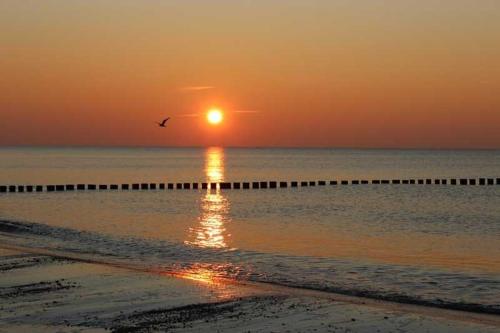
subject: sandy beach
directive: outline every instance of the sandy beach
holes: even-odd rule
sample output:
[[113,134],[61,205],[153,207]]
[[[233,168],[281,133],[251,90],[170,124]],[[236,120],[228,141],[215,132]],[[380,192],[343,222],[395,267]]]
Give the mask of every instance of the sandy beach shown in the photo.
[[87,263],[55,256],[32,254],[3,249],[0,253],[0,293],[1,297],[0,332],[162,332],[166,331],[199,332],[500,332],[500,317],[398,304],[319,292],[304,291],[299,289],[227,281],[205,280],[201,277],[175,277],[155,272],[144,272],[101,264]]

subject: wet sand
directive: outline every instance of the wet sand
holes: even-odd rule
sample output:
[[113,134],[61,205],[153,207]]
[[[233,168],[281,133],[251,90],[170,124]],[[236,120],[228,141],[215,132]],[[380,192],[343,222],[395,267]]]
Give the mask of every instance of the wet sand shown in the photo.
[[219,281],[192,276],[176,277],[155,272],[148,272],[39,254],[35,254],[3,249],[0,254],[0,332],[175,332],[179,331],[186,332],[500,332],[500,316],[475,314],[391,303],[325,293],[259,284]]

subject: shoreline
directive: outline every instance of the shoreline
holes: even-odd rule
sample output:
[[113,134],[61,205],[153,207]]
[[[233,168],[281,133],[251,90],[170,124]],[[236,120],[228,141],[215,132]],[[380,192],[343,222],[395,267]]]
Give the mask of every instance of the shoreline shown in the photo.
[[[49,270],[44,281],[44,274],[35,274],[36,278],[29,284],[20,284],[21,290],[18,297],[30,296],[22,288],[35,288],[35,293],[75,293],[89,281],[98,285],[103,277],[82,277],[83,272],[76,272],[74,276],[57,269],[60,262],[67,269],[74,266],[76,270],[90,267],[98,272],[103,271],[108,275],[118,277],[118,286],[123,279],[131,279],[135,283],[144,279],[153,281],[160,284],[180,284],[184,288],[196,290],[183,296],[189,295],[187,304],[183,304],[182,300],[169,297],[166,309],[164,300],[151,304],[134,304],[130,298],[125,303],[130,303],[127,311],[118,312],[114,320],[124,327],[129,324],[134,328],[130,331],[140,331],[146,327],[176,325],[181,325],[184,330],[187,323],[194,326],[188,329],[206,329],[203,322],[221,326],[221,330],[230,330],[227,326],[236,317],[247,317],[257,331],[267,331],[257,319],[268,313],[279,313],[278,318],[268,318],[265,324],[274,327],[282,316],[299,319],[319,328],[323,327],[327,321],[317,321],[314,314],[320,310],[323,319],[340,315],[354,320],[343,322],[342,327],[356,331],[360,321],[364,321],[374,313],[390,315],[378,315],[376,323],[370,322],[371,327],[381,327],[383,331],[391,325],[397,327],[400,319],[417,316],[419,325],[426,322],[425,327],[445,324],[469,332],[466,327],[470,326],[474,328],[471,332],[480,331],[490,332],[500,330],[500,316],[398,303],[312,290],[273,285],[265,283],[219,279],[210,282],[197,280],[178,274],[173,274],[99,262],[39,251],[34,251],[1,245],[0,260],[5,261],[5,252],[17,253],[21,261],[41,257],[45,259],[3,270],[0,279],[1,287],[16,290],[16,284],[5,281],[5,276],[11,274],[15,276],[27,270],[42,271]],[[103,326],[103,321],[90,322],[93,329],[100,325],[109,330],[109,323]],[[116,287],[113,282],[102,293],[112,293]],[[151,287],[147,284],[137,289],[138,294],[147,290]],[[306,314],[304,319],[304,312],[296,313],[292,309],[303,308]],[[112,295],[107,301],[112,304],[118,295]],[[73,327],[76,320],[73,318],[67,322]],[[160,291],[177,289],[163,286]],[[420,330],[407,329],[402,332],[411,332]],[[322,311],[333,307],[336,311]],[[14,305],[20,303],[13,297]],[[111,328],[111,331],[127,331]],[[84,301],[80,306],[87,307]],[[27,317],[35,318],[33,314]]]
[[[421,304],[415,303],[394,301],[372,297],[368,297],[353,295],[332,291],[328,291],[276,284],[277,283],[271,283],[215,277],[210,278],[220,284],[232,285],[259,290],[264,290],[270,292],[277,292],[289,295],[302,295],[325,299],[330,299],[360,305],[368,305],[390,309],[397,308],[402,311],[452,319],[482,323],[486,322],[500,327],[500,315],[493,313],[449,308],[428,303]],[[0,250],[4,249],[28,253],[38,255],[44,255],[59,259],[91,264],[99,265],[148,274],[199,281],[201,279],[184,272],[170,272],[163,270],[159,270],[151,269],[107,261],[78,257],[47,250],[30,248],[1,244]]]

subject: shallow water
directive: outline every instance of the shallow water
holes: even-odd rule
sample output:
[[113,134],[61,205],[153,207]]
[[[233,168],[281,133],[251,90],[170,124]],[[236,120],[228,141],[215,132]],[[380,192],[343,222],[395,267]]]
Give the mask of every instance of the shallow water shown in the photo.
[[[494,312],[500,311],[500,186],[364,185],[265,190],[108,192],[0,194],[0,220],[21,222],[11,227],[4,221],[0,226],[3,243],[53,249],[143,265],[149,267],[204,276],[225,276],[409,302]],[[498,177],[500,173],[500,151],[329,150],[325,149],[169,149],[9,148],[0,150],[0,183],[8,184],[160,182],[179,181],[308,180],[439,177]]]

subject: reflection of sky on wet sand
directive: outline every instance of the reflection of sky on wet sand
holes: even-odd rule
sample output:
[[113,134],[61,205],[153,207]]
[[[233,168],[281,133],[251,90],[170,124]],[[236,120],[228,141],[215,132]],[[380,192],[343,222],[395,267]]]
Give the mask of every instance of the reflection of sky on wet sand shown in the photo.
[[[220,189],[208,190],[201,200],[199,222],[196,226],[190,228],[188,238],[185,242],[187,244],[205,248],[228,248],[227,239],[230,235],[226,231],[226,225],[229,221],[228,215],[229,209],[229,202],[221,193]],[[224,181],[224,152],[222,148],[212,147],[207,149],[205,156],[205,165],[204,169],[206,177],[207,183],[216,183]]]
[[188,266],[179,267],[170,272],[161,271],[156,273],[166,276],[174,277],[193,282],[203,289],[199,289],[201,293],[209,291],[211,297],[215,297],[219,301],[232,300],[239,297],[248,297],[256,294],[261,295],[268,292],[273,292],[273,289],[266,290],[261,288],[255,288],[255,284],[249,283],[241,283],[241,281],[237,281],[237,276],[240,275],[242,268],[229,263],[219,264],[196,263]]
[[227,284],[241,274],[242,268],[229,263],[219,264],[196,263],[187,267],[183,267],[177,270],[171,275],[191,280],[208,284]]

